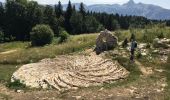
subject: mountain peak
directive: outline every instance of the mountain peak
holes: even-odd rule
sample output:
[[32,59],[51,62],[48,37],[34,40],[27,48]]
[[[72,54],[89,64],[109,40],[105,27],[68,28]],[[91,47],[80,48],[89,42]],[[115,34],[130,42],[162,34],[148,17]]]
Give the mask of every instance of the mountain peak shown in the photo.
[[125,4],[128,5],[134,5],[135,4],[134,0],[130,0]]

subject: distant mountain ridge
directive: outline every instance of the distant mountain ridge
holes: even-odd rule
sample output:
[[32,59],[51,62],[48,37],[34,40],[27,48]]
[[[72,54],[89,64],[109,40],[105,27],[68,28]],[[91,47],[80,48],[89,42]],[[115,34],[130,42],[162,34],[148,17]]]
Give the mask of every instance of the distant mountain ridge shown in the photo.
[[[162,7],[150,4],[138,3],[136,3],[132,0],[130,0],[130,1],[122,5],[116,4],[97,4],[91,5],[89,6],[85,5],[86,10],[92,11],[95,12],[105,12],[109,14],[115,14],[117,13],[121,15],[130,15],[141,16],[145,17],[149,19],[163,20],[167,20],[169,19],[170,21],[170,10],[168,9],[162,8]],[[75,5],[76,9],[78,9],[80,5],[79,3],[76,3],[72,5]],[[67,6],[68,5],[63,5],[63,9],[65,10]]]

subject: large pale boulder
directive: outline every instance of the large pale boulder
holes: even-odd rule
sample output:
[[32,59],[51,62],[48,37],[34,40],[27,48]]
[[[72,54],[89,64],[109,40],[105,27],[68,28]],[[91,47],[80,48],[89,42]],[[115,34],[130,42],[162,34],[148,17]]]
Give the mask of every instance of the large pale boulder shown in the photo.
[[114,48],[118,45],[118,41],[117,37],[112,35],[110,31],[106,30],[102,31],[101,30],[100,34],[96,40],[96,49],[95,47],[96,54],[99,54],[104,51],[110,50]]
[[76,89],[80,87],[85,87],[101,85],[104,83],[126,78],[129,74],[130,73],[117,62],[116,61],[114,62],[110,59],[105,59],[101,56],[103,55],[96,55],[96,54],[92,52],[91,54],[87,55],[65,55],[57,56],[56,58],[52,59],[45,59],[37,63],[35,63],[24,65],[15,72],[12,76],[11,81],[13,82],[16,80],[21,80],[19,81],[29,87],[36,88],[47,88],[52,87],[60,91],[74,89]]

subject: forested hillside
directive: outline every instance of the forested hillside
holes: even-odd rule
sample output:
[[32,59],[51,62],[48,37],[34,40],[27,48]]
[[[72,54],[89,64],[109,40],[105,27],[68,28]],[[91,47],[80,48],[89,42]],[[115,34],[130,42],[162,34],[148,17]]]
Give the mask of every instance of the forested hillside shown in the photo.
[[46,24],[50,26],[54,32],[55,36],[58,37],[60,33],[61,30],[65,30],[70,34],[72,35],[86,33],[91,33],[98,32],[105,28],[109,29],[109,30],[113,31],[117,29],[126,29],[135,27],[136,28],[143,28],[148,24],[152,24],[154,21],[148,19],[143,17],[131,16],[124,16],[116,14],[97,13],[93,12],[87,11],[84,6],[81,2],[80,7],[78,11],[76,11],[75,6],[76,5],[72,5],[70,1],[69,2],[66,11],[64,11],[61,2],[60,2],[54,6],[46,5],[46,6],[38,4],[38,3],[34,1],[22,0],[7,0],[5,4],[1,3],[0,4],[0,41],[2,42],[15,41],[26,41],[30,40],[30,32],[35,25],[40,24]]

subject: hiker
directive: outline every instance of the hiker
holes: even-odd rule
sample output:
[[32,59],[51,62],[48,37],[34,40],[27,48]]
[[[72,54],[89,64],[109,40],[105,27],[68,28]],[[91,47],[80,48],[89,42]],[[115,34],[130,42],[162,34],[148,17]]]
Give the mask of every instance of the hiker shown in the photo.
[[130,61],[134,62],[134,58],[135,50],[137,47],[137,41],[136,43],[135,39],[131,39],[131,44],[130,53],[131,51]]

